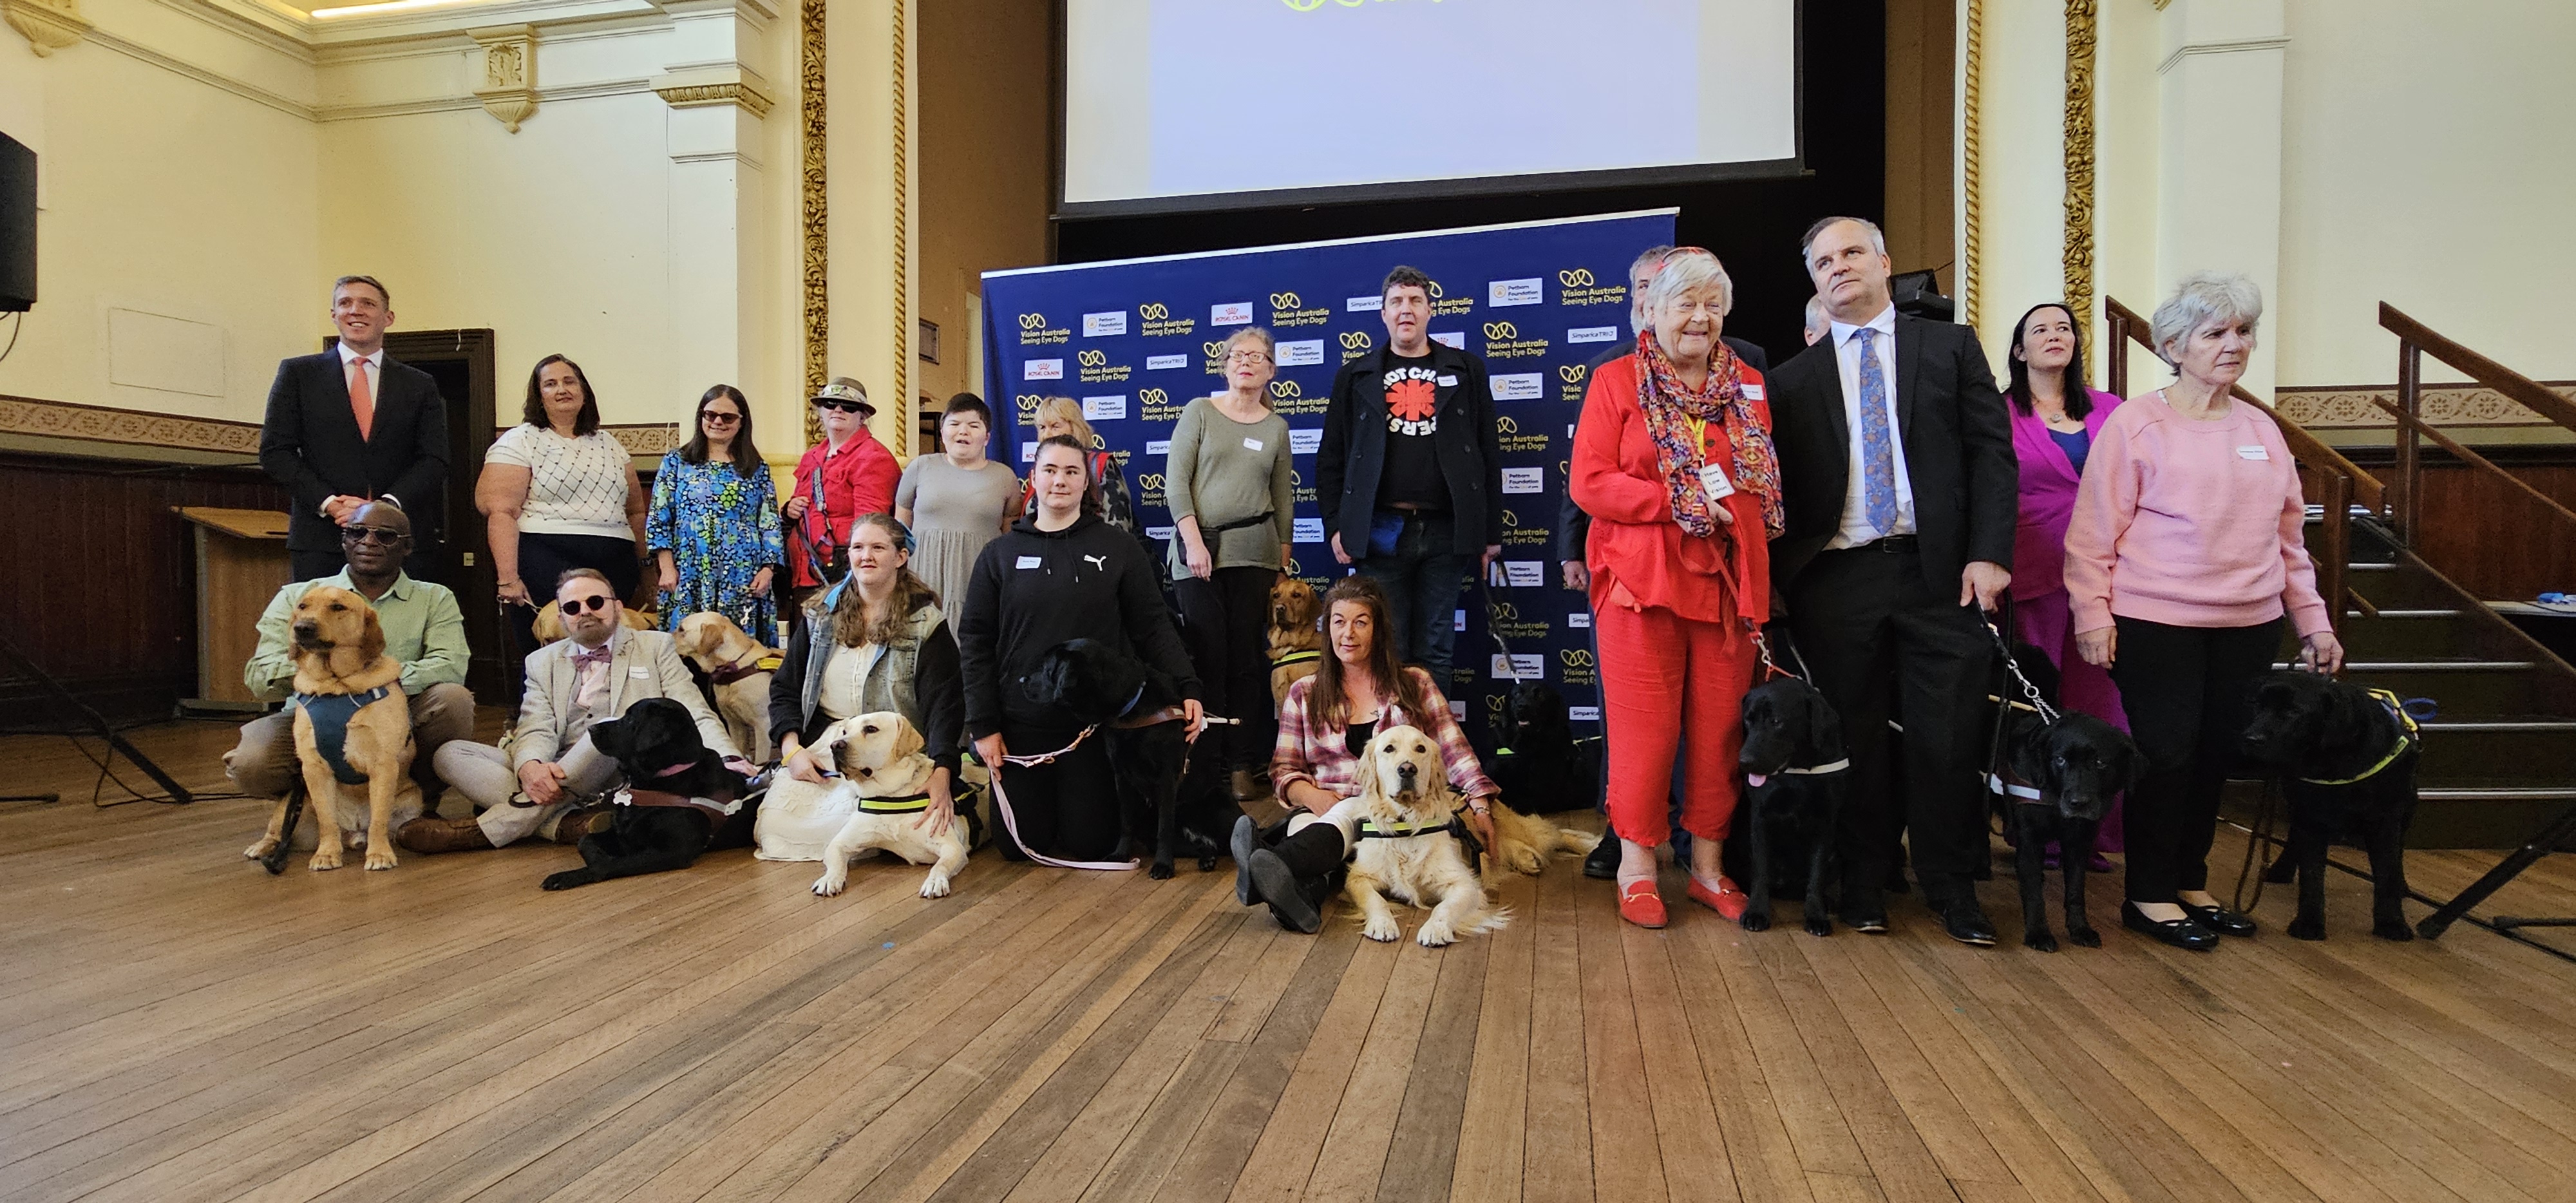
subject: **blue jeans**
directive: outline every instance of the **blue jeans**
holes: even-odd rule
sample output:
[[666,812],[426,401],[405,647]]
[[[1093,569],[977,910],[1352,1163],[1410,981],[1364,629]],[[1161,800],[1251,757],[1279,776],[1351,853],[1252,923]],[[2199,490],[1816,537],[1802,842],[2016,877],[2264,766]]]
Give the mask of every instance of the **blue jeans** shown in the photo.
[[[1455,641],[1455,614],[1468,565],[1476,561],[1455,551],[1453,518],[1447,513],[1407,514],[1392,555],[1369,555],[1366,532],[1358,532],[1361,542],[1355,561],[1356,569],[1376,581],[1387,594],[1399,661],[1418,663],[1428,670],[1444,695],[1454,692],[1451,672]],[[1348,532],[1344,533],[1345,550],[1352,550]]]

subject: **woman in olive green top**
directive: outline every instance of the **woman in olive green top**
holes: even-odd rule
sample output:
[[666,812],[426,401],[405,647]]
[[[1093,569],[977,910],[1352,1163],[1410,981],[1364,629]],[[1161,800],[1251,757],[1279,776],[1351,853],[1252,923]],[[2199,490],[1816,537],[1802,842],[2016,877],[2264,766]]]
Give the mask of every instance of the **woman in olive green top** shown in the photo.
[[1186,643],[1198,669],[1209,713],[1242,720],[1241,725],[1224,729],[1218,763],[1237,772],[1236,793],[1248,797],[1265,778],[1277,721],[1268,688],[1267,619],[1269,590],[1292,560],[1293,499],[1288,426],[1268,405],[1267,387],[1274,374],[1275,342],[1267,331],[1256,327],[1239,330],[1226,342],[1226,392],[1191,401],[1174,427],[1165,473],[1165,500],[1176,526],[1170,546],[1171,571]]

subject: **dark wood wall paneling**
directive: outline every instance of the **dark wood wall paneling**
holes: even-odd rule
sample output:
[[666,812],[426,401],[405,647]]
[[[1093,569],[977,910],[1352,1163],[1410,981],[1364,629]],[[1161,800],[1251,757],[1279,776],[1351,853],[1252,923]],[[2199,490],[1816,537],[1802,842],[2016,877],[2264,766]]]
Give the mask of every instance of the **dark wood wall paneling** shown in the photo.
[[[2542,591],[2576,591],[2576,530],[2521,491],[2439,450],[2427,447],[2422,462],[2422,528],[2414,542],[2423,558],[2474,594],[2491,600],[2529,601]],[[2477,448],[2480,453],[2562,505],[2576,509],[2576,446],[2492,446]],[[2345,448],[2356,464],[2386,482],[2394,479],[2393,452],[2385,448]],[[2317,495],[2310,479],[2309,497]]]
[[[0,593],[0,630],[25,655],[116,721],[168,716],[177,698],[196,694],[195,555],[188,525],[170,510],[181,505],[284,510],[286,493],[254,467],[211,467],[0,452],[0,506],[9,516],[0,526],[0,563],[9,583]],[[33,680],[0,665],[0,727],[37,727],[60,721],[60,706]]]

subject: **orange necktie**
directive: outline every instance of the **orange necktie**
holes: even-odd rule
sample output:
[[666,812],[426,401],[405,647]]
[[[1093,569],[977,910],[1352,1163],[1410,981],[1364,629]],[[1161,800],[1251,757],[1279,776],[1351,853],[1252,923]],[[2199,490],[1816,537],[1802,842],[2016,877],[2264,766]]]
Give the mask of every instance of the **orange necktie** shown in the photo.
[[367,383],[366,364],[363,359],[354,359],[348,362],[348,392],[354,416],[363,440],[370,437],[374,407],[372,396]]

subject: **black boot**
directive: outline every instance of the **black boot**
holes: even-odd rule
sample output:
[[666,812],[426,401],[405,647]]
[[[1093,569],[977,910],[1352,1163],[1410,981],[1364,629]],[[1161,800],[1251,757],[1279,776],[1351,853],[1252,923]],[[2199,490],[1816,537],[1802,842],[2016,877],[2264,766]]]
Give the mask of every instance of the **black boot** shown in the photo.
[[1327,878],[1342,863],[1346,850],[1340,830],[1330,823],[1317,822],[1280,841],[1275,848],[1254,850],[1249,867],[1252,895],[1267,903],[1283,927],[1310,934],[1321,929],[1321,905],[1328,893]]

